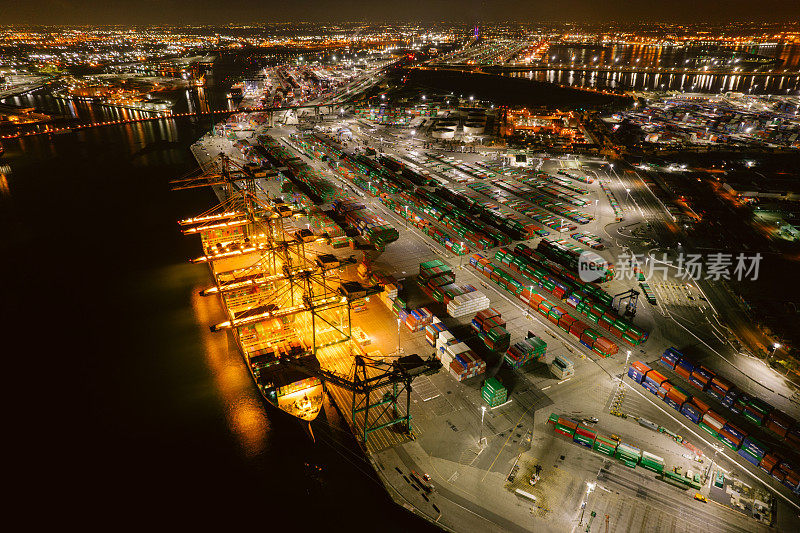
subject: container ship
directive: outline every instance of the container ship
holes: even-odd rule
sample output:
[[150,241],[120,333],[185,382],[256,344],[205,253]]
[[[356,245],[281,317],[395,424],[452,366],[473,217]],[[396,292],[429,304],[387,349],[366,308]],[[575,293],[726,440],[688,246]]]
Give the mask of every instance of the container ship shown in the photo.
[[243,191],[234,186],[213,188],[222,204],[210,212],[180,222],[184,234],[200,234],[204,255],[192,261],[208,264],[215,284],[201,291],[201,295],[219,297],[227,317],[227,321],[211,326],[212,331],[230,331],[263,398],[274,407],[304,421],[312,422],[319,414],[323,405],[324,385],[314,372],[319,366],[312,349],[313,337],[309,340],[310,320],[303,311],[304,294],[289,278],[288,269],[311,271],[314,266],[291,260],[275,252],[275,242],[292,242],[293,236],[282,231],[291,224],[280,219],[281,212],[290,220],[295,212],[286,205],[263,205],[254,210],[244,198]]

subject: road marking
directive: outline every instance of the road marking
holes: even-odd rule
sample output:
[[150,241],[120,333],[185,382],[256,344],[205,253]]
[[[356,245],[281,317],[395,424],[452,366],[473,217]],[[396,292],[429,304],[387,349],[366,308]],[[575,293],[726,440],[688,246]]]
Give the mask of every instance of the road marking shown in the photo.
[[551,388],[551,385],[549,385],[541,389],[541,391],[547,390],[547,389]]
[[570,380],[571,378],[572,377],[568,378],[564,380],[558,382],[557,384],[561,384]]

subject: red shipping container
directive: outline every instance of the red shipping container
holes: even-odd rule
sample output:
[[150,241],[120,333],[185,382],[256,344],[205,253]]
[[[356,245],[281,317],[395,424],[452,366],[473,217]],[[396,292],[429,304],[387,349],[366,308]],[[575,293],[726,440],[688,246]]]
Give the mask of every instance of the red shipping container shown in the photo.
[[613,355],[617,353],[618,349],[617,345],[604,337],[599,337],[595,342],[593,349],[598,350],[603,354],[607,356]]
[[589,327],[584,323],[577,320],[570,326],[570,333],[580,338],[581,334]]
[[576,322],[576,319],[570,315],[566,314],[564,314],[559,321],[559,326],[569,331],[569,330],[574,322]]
[[631,366],[640,372],[640,373],[645,374],[651,371],[645,364],[639,361],[635,361],[629,366]]
[[571,438],[573,437],[572,434],[566,432],[559,429],[560,428],[555,428],[554,431],[566,437]]
[[689,371],[679,366],[676,366],[674,370],[675,370],[675,372],[683,377],[688,380],[689,379],[691,375]]

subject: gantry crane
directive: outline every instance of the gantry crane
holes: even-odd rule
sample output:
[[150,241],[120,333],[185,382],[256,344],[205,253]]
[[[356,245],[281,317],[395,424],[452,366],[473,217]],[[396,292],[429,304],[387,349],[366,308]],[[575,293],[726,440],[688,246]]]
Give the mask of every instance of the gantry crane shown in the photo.
[[[612,308],[624,315],[626,314],[634,317],[637,309],[638,297],[640,293],[634,289],[630,289],[614,296],[612,300]],[[625,306],[623,309],[623,302],[625,302]]]
[[[353,256],[342,260],[331,254],[312,254],[306,246],[329,241],[327,235],[315,235],[307,229],[287,231],[285,221],[307,214],[260,193],[255,181],[278,174],[276,169],[266,170],[249,165],[240,165],[221,154],[198,175],[186,176],[172,182],[176,190],[211,186],[219,189],[224,200],[217,206],[195,217],[179,221],[183,234],[201,234],[205,254],[192,262],[209,264],[216,284],[200,291],[203,296],[218,295],[224,299],[229,320],[211,326],[212,331],[232,330],[239,345],[244,350],[238,328],[266,320],[301,317],[309,322],[311,334],[308,354],[316,357],[284,357],[280,363],[317,377],[322,381],[352,392],[351,417],[354,427],[363,415],[363,432],[360,436],[366,446],[370,433],[400,423],[411,433],[410,395],[413,379],[419,375],[435,373],[442,367],[441,362],[433,358],[424,361],[416,354],[400,358],[392,362],[379,361],[349,349],[354,360],[348,376],[322,367],[316,359],[319,349],[351,341],[351,304],[383,291],[379,285],[365,286],[357,282],[341,280],[336,273],[342,266],[357,262]],[[246,266],[218,272],[215,265],[228,259],[251,259]],[[401,415],[397,404],[405,391],[405,414]],[[325,329],[325,338],[317,335],[320,327]],[[390,387],[379,398],[374,395]]]

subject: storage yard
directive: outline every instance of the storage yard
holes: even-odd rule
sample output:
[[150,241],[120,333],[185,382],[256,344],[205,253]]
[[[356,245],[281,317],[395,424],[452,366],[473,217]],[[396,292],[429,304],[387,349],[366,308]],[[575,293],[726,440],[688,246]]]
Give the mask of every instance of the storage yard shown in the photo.
[[797,114],[800,101],[797,96],[762,96],[729,92],[719,95],[697,94],[678,94],[662,96],[647,96],[639,106],[626,112],[615,113],[605,119],[609,123],[612,137],[625,143],[663,150],[691,147],[713,150],[738,148],[787,149],[800,147],[800,119]]
[[[669,217],[645,185],[624,180],[602,158],[532,156],[529,166],[510,166],[504,153],[491,147],[472,153],[453,153],[424,147],[426,140],[367,114],[348,113],[303,133],[286,124],[239,133],[234,128],[200,139],[194,151],[202,165],[221,151],[233,160],[267,170],[256,182],[266,198],[278,198],[292,209],[305,211],[292,225],[309,232],[308,250],[354,261],[340,266],[341,278],[383,287],[382,293],[358,303],[350,320],[359,352],[389,362],[409,354],[436,358],[443,366],[437,373],[415,378],[408,402],[396,402],[400,423],[368,431],[361,418],[349,416],[354,399],[336,385],[327,388],[394,501],[447,530],[530,531],[598,530],[607,519],[611,530],[683,531],[702,527],[712,531],[766,531],[796,527],[800,465],[796,421],[800,411],[782,386],[764,387],[730,371],[724,358],[709,345],[685,353],[668,347],[696,345],[662,287],[673,284],[673,277],[650,279],[650,258],[624,265],[616,262],[634,247],[619,228]],[[351,367],[347,351],[325,349],[318,357],[321,368],[346,374]],[[700,309],[692,334],[704,338],[712,325]],[[429,492],[411,472],[428,474],[434,489]],[[514,54],[514,49],[492,48],[479,54]],[[738,410],[723,416],[725,401]]]

